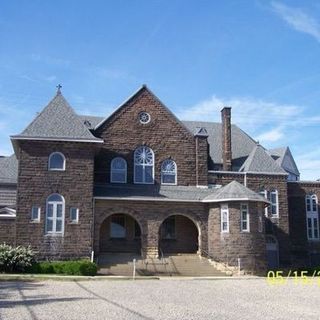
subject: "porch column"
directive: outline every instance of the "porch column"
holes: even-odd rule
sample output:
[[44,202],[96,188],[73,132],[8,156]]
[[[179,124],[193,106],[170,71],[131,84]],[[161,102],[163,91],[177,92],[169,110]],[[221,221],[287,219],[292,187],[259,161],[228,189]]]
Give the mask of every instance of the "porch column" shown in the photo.
[[159,254],[158,253],[159,233],[159,221],[152,220],[148,220],[147,223],[146,233],[143,235],[142,240],[142,246],[143,254],[145,258],[157,258]]

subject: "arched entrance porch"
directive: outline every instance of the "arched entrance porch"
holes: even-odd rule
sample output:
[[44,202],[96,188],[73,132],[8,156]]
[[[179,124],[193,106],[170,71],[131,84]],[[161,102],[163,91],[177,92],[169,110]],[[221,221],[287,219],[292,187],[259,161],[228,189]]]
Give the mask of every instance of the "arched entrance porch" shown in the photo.
[[120,214],[113,214],[107,217],[102,223],[100,229],[99,252],[102,253],[110,252],[119,253],[134,253],[141,254],[141,227],[137,220],[136,220],[131,216],[127,214]]
[[197,253],[199,249],[200,230],[198,224],[189,218],[183,215],[178,214],[174,215],[171,215],[164,220],[160,226],[159,231],[159,251],[165,254],[190,253]]

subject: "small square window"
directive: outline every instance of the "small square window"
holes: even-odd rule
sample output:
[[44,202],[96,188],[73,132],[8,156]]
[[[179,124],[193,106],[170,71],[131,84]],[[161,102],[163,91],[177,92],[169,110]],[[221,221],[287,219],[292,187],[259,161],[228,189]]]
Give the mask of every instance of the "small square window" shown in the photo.
[[38,221],[36,222],[40,221],[40,211],[41,211],[40,207],[36,206],[33,206],[31,210],[31,221]]
[[79,209],[74,207],[71,207],[70,210],[70,218],[71,222],[76,223],[78,222],[79,216]]

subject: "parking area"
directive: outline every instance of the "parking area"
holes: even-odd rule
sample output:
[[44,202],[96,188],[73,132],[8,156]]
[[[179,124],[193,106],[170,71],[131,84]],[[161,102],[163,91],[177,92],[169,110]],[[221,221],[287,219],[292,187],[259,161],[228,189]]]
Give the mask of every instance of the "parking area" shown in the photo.
[[264,279],[237,280],[233,279],[219,280],[197,280],[170,279],[166,280],[111,280],[89,281],[55,281],[51,280],[35,282],[21,281],[8,281],[0,282],[0,319],[118,319],[252,319],[256,318],[273,319],[319,319],[320,311],[320,287],[316,280],[310,284],[296,284],[290,280],[286,284],[270,286]]

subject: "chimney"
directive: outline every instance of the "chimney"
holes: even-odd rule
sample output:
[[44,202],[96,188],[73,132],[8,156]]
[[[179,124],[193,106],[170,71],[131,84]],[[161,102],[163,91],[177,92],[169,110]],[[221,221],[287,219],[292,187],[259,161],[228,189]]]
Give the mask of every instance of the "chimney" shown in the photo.
[[221,110],[222,126],[222,154],[223,166],[223,170],[227,171],[231,171],[232,169],[232,159],[231,138],[231,107],[225,107]]

